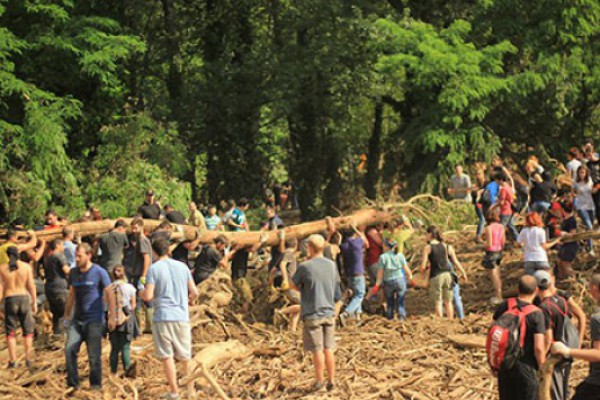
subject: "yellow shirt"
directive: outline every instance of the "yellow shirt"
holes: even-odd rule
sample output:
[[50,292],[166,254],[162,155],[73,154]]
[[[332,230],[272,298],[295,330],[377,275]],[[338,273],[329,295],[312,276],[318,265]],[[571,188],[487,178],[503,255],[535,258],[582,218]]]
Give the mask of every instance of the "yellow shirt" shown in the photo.
[[16,244],[12,242],[7,242],[1,245],[0,246],[0,265],[4,264],[8,264],[9,260],[7,253],[7,249],[12,246],[16,246]]
[[398,244],[399,253],[405,254],[404,253],[404,247],[405,243],[412,235],[414,231],[409,229],[402,229],[392,234],[388,233],[384,235],[385,239],[391,239],[397,242]]

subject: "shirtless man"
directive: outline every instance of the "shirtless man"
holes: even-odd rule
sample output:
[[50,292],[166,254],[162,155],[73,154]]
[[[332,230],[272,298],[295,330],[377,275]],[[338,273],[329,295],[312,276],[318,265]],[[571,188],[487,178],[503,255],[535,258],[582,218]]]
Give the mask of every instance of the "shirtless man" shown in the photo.
[[36,291],[32,269],[30,265],[19,260],[19,252],[17,246],[12,246],[7,249],[8,263],[0,265],[0,297],[4,301],[5,324],[7,338],[9,357],[9,368],[16,368],[16,331],[20,323],[25,342],[25,358],[27,367],[31,366],[32,347],[34,330],[34,316],[37,312]]

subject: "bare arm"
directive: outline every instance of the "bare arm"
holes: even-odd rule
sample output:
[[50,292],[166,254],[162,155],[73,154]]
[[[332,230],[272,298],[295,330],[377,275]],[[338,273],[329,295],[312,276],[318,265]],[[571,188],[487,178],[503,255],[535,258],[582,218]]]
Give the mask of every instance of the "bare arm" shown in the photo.
[[572,313],[578,321],[579,339],[580,347],[584,340],[587,318],[585,313],[579,305],[575,301],[571,296],[568,303],[570,307]]
[[150,255],[146,253],[147,254],[143,254],[143,269],[142,276],[140,277],[144,278],[146,277],[148,270],[151,264],[151,257]]
[[141,297],[144,302],[149,302],[153,300],[154,296],[154,289],[155,285],[153,284],[146,284],[141,294]]
[[33,256],[33,261],[38,262],[43,256],[45,249],[45,240],[40,240],[40,244],[39,248],[35,252]]
[[428,259],[431,249],[430,245],[426,245],[424,249],[422,258],[421,265],[420,269],[423,274],[425,272],[427,267]]
[[70,319],[72,313],[72,309],[74,305],[75,299],[74,289],[71,285],[69,291],[65,307],[65,312],[64,317],[66,320]]
[[26,266],[28,270],[27,282],[26,284],[28,292],[29,292],[32,309],[34,315],[36,315],[38,310],[37,309],[37,297],[36,288],[33,275],[33,271],[32,267],[28,264],[26,264]]
[[34,248],[37,244],[37,238],[35,232],[36,231],[29,230],[28,233],[30,235],[30,239],[25,243],[17,245],[19,252],[22,252],[30,250]]
[[591,363],[600,362],[600,341],[594,341],[592,345],[592,349],[569,349],[564,343],[560,342],[555,342],[551,348],[552,354],[557,354],[561,355],[565,357],[571,357],[587,361]]
[[534,336],[534,345],[535,357],[537,361],[539,368],[545,363],[546,359],[546,354],[547,350],[546,343],[546,338],[545,334],[539,334],[535,333]]
[[198,297],[199,295],[198,290],[193,280],[189,278],[188,283],[188,295],[189,303],[193,303]]
[[456,255],[455,250],[453,246],[449,246],[449,255],[455,267],[461,274],[465,280],[465,282],[468,282],[468,278],[466,272]]
[[552,241],[543,243],[542,246],[545,250],[547,250],[551,249],[559,243],[560,243],[561,239],[560,237]]

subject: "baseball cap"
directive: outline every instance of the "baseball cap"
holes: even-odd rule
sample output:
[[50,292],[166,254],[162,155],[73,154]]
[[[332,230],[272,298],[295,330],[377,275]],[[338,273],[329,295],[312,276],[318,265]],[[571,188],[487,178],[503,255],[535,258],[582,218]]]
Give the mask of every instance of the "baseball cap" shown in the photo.
[[545,290],[549,288],[551,283],[551,277],[549,273],[547,271],[543,270],[537,270],[534,274],[534,276],[537,282],[538,288],[541,290]]

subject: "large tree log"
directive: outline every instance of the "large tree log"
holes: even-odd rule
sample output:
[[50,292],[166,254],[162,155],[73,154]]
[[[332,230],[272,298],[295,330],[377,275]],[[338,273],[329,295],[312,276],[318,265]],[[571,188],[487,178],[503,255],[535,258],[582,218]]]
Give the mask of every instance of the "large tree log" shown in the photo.
[[[266,239],[265,244],[272,246],[279,244],[277,231],[261,232],[256,231],[242,232],[227,232],[209,231],[201,233],[200,242],[204,244],[211,243],[217,235],[223,234],[239,245],[244,246],[252,245],[260,242],[262,235]],[[350,228],[353,223],[359,226],[370,225],[387,221],[392,217],[390,213],[373,209],[362,209],[350,215],[330,219],[336,229],[343,229]],[[285,227],[286,238],[303,238],[312,234],[328,230],[328,218],[319,220]],[[114,227],[116,220],[103,220],[70,224],[76,234],[86,236],[105,233],[109,231]],[[199,232],[197,228],[192,226],[172,224],[175,233],[179,233],[186,239],[196,239]],[[35,232],[40,239],[51,240],[62,236],[62,227]],[[156,228],[162,222],[157,220],[144,220],[145,230],[149,232]],[[132,218],[122,218],[128,225]],[[27,233],[21,232],[19,237],[25,237]]]

